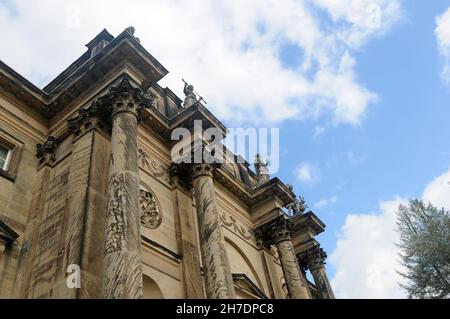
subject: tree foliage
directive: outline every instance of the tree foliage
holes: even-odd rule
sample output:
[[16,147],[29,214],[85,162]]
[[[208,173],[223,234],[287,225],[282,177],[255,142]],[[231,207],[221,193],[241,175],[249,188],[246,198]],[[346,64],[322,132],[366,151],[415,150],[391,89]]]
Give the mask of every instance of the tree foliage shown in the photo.
[[439,209],[430,204],[426,204],[419,200],[411,200],[407,206],[400,204],[397,214],[397,225],[400,236],[401,260],[405,270],[399,273],[406,278],[406,283],[401,286],[406,289],[410,298],[450,298],[450,213],[444,209]]

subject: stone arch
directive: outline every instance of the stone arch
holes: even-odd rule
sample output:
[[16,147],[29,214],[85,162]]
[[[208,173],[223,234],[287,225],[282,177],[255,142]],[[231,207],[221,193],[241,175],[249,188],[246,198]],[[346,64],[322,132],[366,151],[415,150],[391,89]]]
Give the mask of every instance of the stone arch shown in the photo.
[[161,290],[156,282],[150,277],[144,274],[143,277],[143,299],[163,299],[164,297]]
[[[233,274],[239,273],[243,273],[249,277],[258,287],[259,289],[264,290],[264,285],[263,287],[262,282],[259,277],[257,272],[249,259],[239,246],[226,236],[225,238],[225,245],[229,247],[227,247],[227,252],[229,255],[231,270]],[[238,260],[234,260],[233,256],[238,258]],[[239,267],[239,265],[243,266],[245,267]]]

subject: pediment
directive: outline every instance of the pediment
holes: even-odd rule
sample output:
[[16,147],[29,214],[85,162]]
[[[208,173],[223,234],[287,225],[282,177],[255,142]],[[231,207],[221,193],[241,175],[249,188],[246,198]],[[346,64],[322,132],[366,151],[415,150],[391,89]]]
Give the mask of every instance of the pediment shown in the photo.
[[267,299],[267,297],[261,289],[245,274],[233,274],[233,279],[235,286],[250,295],[255,296],[255,298],[263,299]]

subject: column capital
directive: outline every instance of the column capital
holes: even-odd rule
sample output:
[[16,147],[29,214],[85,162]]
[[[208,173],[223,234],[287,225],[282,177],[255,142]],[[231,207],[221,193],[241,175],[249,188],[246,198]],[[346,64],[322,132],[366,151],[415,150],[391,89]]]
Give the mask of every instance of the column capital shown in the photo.
[[125,76],[117,86],[110,88],[106,94],[93,101],[88,107],[80,109],[75,117],[68,120],[69,129],[78,137],[94,128],[98,128],[103,129],[111,127],[111,119],[116,115],[120,113],[129,113],[135,115],[138,120],[143,110],[153,105],[156,100],[156,96],[148,90],[144,94],[139,88],[132,86],[130,80]]
[[272,220],[265,224],[259,227],[255,231],[255,235],[260,245],[274,245],[280,242],[285,241],[291,241],[292,222],[285,216],[281,215]]
[[55,160],[55,155],[58,143],[57,142],[56,138],[53,136],[48,136],[46,140],[43,144],[37,144],[36,147],[36,157],[38,158],[40,166],[41,165],[52,165]]
[[148,90],[144,93],[138,88],[133,86],[128,78],[129,77],[124,77],[117,86],[111,87],[108,93],[98,99],[100,107],[110,111],[112,117],[120,113],[129,113],[134,115],[138,120],[143,111],[153,105],[157,97]]
[[101,107],[98,101],[93,101],[89,107],[80,109],[78,111],[78,115],[68,120],[68,124],[69,128],[77,137],[83,135],[90,130],[95,128],[99,128],[103,129],[107,126],[109,126],[108,113],[105,109]]
[[208,176],[212,178],[214,170],[221,166],[217,163],[199,163],[197,164],[195,163],[191,165],[191,176],[192,180],[193,180],[201,176]]
[[312,271],[318,268],[324,268],[325,262],[326,257],[327,259],[327,255],[325,251],[319,246],[315,246],[311,248],[310,248],[299,254],[298,253],[298,258],[301,265],[304,265]]
[[191,163],[193,164],[185,163],[172,163],[168,170],[171,180],[172,184],[178,183],[188,189],[191,189],[193,185],[192,182],[197,178],[203,176],[207,176],[213,178],[213,172],[221,166],[217,163]]

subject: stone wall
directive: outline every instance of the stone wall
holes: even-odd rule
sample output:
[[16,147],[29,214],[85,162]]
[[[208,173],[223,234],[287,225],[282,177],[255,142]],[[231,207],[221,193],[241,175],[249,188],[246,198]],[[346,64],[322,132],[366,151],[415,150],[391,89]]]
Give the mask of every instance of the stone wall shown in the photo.
[[2,257],[0,254],[0,298],[9,298],[13,296],[14,282],[16,276],[20,252],[24,246],[26,250],[28,244],[23,238],[29,216],[36,208],[36,201],[33,200],[40,195],[32,191],[38,178],[36,170],[37,162],[35,154],[37,143],[42,143],[47,132],[45,125],[36,117],[30,115],[24,110],[24,106],[10,97],[0,94],[0,141],[5,139],[15,144],[21,148],[21,153],[15,164],[17,164],[17,174],[13,180],[0,175],[0,219],[12,228],[19,236],[17,240],[10,246],[6,247]]
[[[73,116],[79,108],[88,105],[89,99],[104,91],[107,82],[102,82],[98,88],[94,88],[69,110],[65,111],[49,125],[40,122],[20,108],[5,100],[0,100],[0,134],[8,134],[14,137],[24,146],[17,177],[14,182],[0,177],[0,217],[19,233],[19,238],[13,246],[6,249],[0,261],[0,297],[39,298],[101,298],[104,232],[107,197],[107,180],[110,149],[110,136],[108,132],[95,126],[86,131],[75,134],[67,129],[67,119]],[[195,202],[192,191],[185,182],[174,179],[169,172],[171,162],[169,146],[153,131],[140,125],[138,132],[138,155],[141,201],[141,223],[142,245],[142,272],[148,278],[144,283],[153,287],[143,291],[153,294],[158,290],[163,298],[202,298],[206,297],[199,236],[199,230]],[[218,183],[214,182],[221,231],[224,236],[225,246],[233,275],[245,275],[244,285],[255,286],[256,291],[250,292],[236,286],[237,297],[254,297],[259,291],[268,298],[285,298],[283,287],[283,272],[275,252],[258,247],[253,231],[254,226],[249,207]],[[52,161],[45,166],[36,159],[36,144],[44,142],[49,133],[58,135],[58,145]],[[82,289],[69,289],[66,284],[67,268],[70,264],[80,264]],[[163,94],[156,91],[159,103],[165,101]]]

